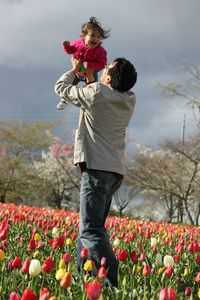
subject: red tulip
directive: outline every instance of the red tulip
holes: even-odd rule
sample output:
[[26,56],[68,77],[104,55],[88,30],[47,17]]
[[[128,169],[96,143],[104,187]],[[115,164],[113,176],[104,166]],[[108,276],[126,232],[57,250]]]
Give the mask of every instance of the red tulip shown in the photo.
[[195,279],[195,282],[200,283],[200,273],[199,271]]
[[195,259],[196,262],[199,266],[200,264],[200,255],[197,255]]
[[140,258],[141,261],[144,261],[146,258],[146,254],[145,253],[141,253]]
[[138,256],[136,252],[134,251],[132,251],[130,255],[131,261],[134,263],[132,264],[136,264],[138,261]]
[[72,278],[70,272],[66,272],[66,273],[63,278],[62,278],[60,282],[60,286],[64,288],[68,288],[71,284]]
[[76,234],[75,232],[71,234],[71,238],[72,240],[76,240],[77,236],[77,232]]
[[88,249],[86,248],[82,248],[81,253],[81,258],[86,259],[88,258]]
[[99,282],[95,280],[91,283],[85,283],[85,287],[87,294],[87,295],[90,300],[97,300],[100,296],[102,292],[102,288],[100,282]]
[[54,260],[50,257],[48,257],[44,262],[42,266],[42,271],[45,273],[51,273],[53,270],[56,264]]
[[7,236],[8,230],[9,229],[5,228],[1,230],[0,233],[0,238],[1,240],[5,240]]
[[64,263],[67,265],[68,264],[72,261],[72,256],[70,254],[66,253],[64,253],[63,256]]
[[49,299],[51,295],[50,296],[50,291],[46,288],[44,288],[41,292],[40,290],[40,295],[39,300],[49,300]]
[[128,257],[128,252],[125,250],[120,250],[118,257],[118,260],[121,261],[125,261]]
[[63,248],[64,246],[64,237],[65,236],[61,235],[57,237],[53,240],[52,245],[52,249],[55,250],[57,248]]
[[164,272],[167,277],[170,278],[172,276],[173,272],[173,268],[170,266],[166,268]]
[[200,247],[196,239],[193,244],[194,250],[194,252],[199,252],[200,251]]
[[143,276],[149,276],[151,272],[150,266],[149,265],[145,263],[143,269]]
[[179,254],[176,254],[176,256],[175,254],[173,258],[175,263],[179,263],[180,262],[180,258],[181,258]]
[[9,244],[7,239],[4,240],[3,239],[0,245],[0,248],[3,249],[7,247],[8,245]]
[[191,243],[188,247],[188,251],[192,254],[195,252],[193,243]]
[[13,261],[12,260],[12,264],[13,268],[20,268],[22,264],[22,259],[19,257],[15,257]]
[[11,292],[9,298],[9,300],[20,300],[20,298],[19,294],[18,294],[15,292]]
[[159,296],[159,300],[176,300],[177,298],[176,299],[176,294],[175,290],[174,290],[171,288],[165,288],[161,290]]
[[22,273],[28,273],[29,271],[30,262],[31,261],[27,260],[23,263],[21,270]]
[[34,239],[31,239],[28,244],[28,249],[31,251],[35,249],[36,247],[36,243]]
[[38,299],[36,295],[32,289],[25,289],[22,296],[21,300],[37,300]]
[[98,271],[98,277],[102,279],[106,277],[107,276],[107,272],[105,267],[103,266],[101,266]]

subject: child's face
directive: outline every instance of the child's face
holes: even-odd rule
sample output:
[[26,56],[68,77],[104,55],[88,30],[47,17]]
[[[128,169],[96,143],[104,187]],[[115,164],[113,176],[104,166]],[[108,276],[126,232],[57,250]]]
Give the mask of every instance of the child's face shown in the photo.
[[87,34],[84,37],[83,35],[84,42],[85,40],[85,45],[90,47],[93,48],[97,47],[100,43],[102,38],[101,37],[100,33],[96,30],[88,30]]

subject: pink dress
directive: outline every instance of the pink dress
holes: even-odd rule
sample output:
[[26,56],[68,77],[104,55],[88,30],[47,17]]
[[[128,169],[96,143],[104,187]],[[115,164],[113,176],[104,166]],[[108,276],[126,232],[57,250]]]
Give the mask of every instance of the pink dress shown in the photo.
[[85,68],[90,68],[95,70],[98,71],[103,69],[107,63],[107,53],[105,49],[100,45],[94,48],[89,47],[84,44],[84,40],[81,38],[72,42],[68,45],[64,47],[65,52],[69,54],[73,54],[73,57],[78,60],[81,59],[84,63]]

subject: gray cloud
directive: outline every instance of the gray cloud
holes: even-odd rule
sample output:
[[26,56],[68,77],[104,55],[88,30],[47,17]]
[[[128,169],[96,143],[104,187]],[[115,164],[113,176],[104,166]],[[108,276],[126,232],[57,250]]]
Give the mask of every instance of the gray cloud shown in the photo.
[[[0,0],[0,80],[1,84],[0,93],[0,100],[1,104],[0,119],[22,119],[26,121],[31,121],[39,119],[51,119],[66,118],[66,123],[61,130],[74,128],[78,122],[74,121],[78,115],[76,108],[70,107],[63,112],[59,112],[55,109],[57,100],[54,91],[54,84],[59,75],[70,67],[70,57],[65,54],[61,46],[61,40],[66,39],[73,40],[80,36],[80,26],[93,15],[97,16],[100,21],[105,28],[111,28],[111,36],[102,43],[107,50],[109,61],[118,56],[124,56],[134,62],[138,72],[138,82],[135,88],[137,99],[135,114],[131,122],[129,130],[138,141],[151,145],[165,137],[180,135],[181,124],[185,110],[172,107],[170,102],[162,97],[159,90],[156,86],[157,81],[165,82],[180,81],[182,75],[177,70],[181,62],[188,62],[194,64],[199,64],[199,54],[200,42],[198,30],[200,23],[199,15],[200,7],[200,0],[170,0],[166,1],[156,0],[148,1],[127,0],[123,1],[117,0],[96,2],[89,0],[85,2],[66,0],[26,0],[16,1]],[[192,125],[190,131],[195,130]]]

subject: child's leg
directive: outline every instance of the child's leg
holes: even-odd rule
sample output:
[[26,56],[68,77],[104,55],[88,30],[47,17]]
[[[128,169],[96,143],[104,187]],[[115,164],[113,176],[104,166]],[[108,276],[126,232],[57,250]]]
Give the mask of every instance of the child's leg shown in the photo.
[[94,82],[95,80],[94,76],[93,72],[94,74],[94,69],[86,68],[85,72],[86,74],[87,80],[87,84],[90,83]]
[[[63,110],[65,108],[68,103],[64,98],[63,99],[62,97],[57,105],[57,109],[59,110]],[[75,85],[77,85],[80,81],[80,80],[76,75],[75,78],[72,84]]]

